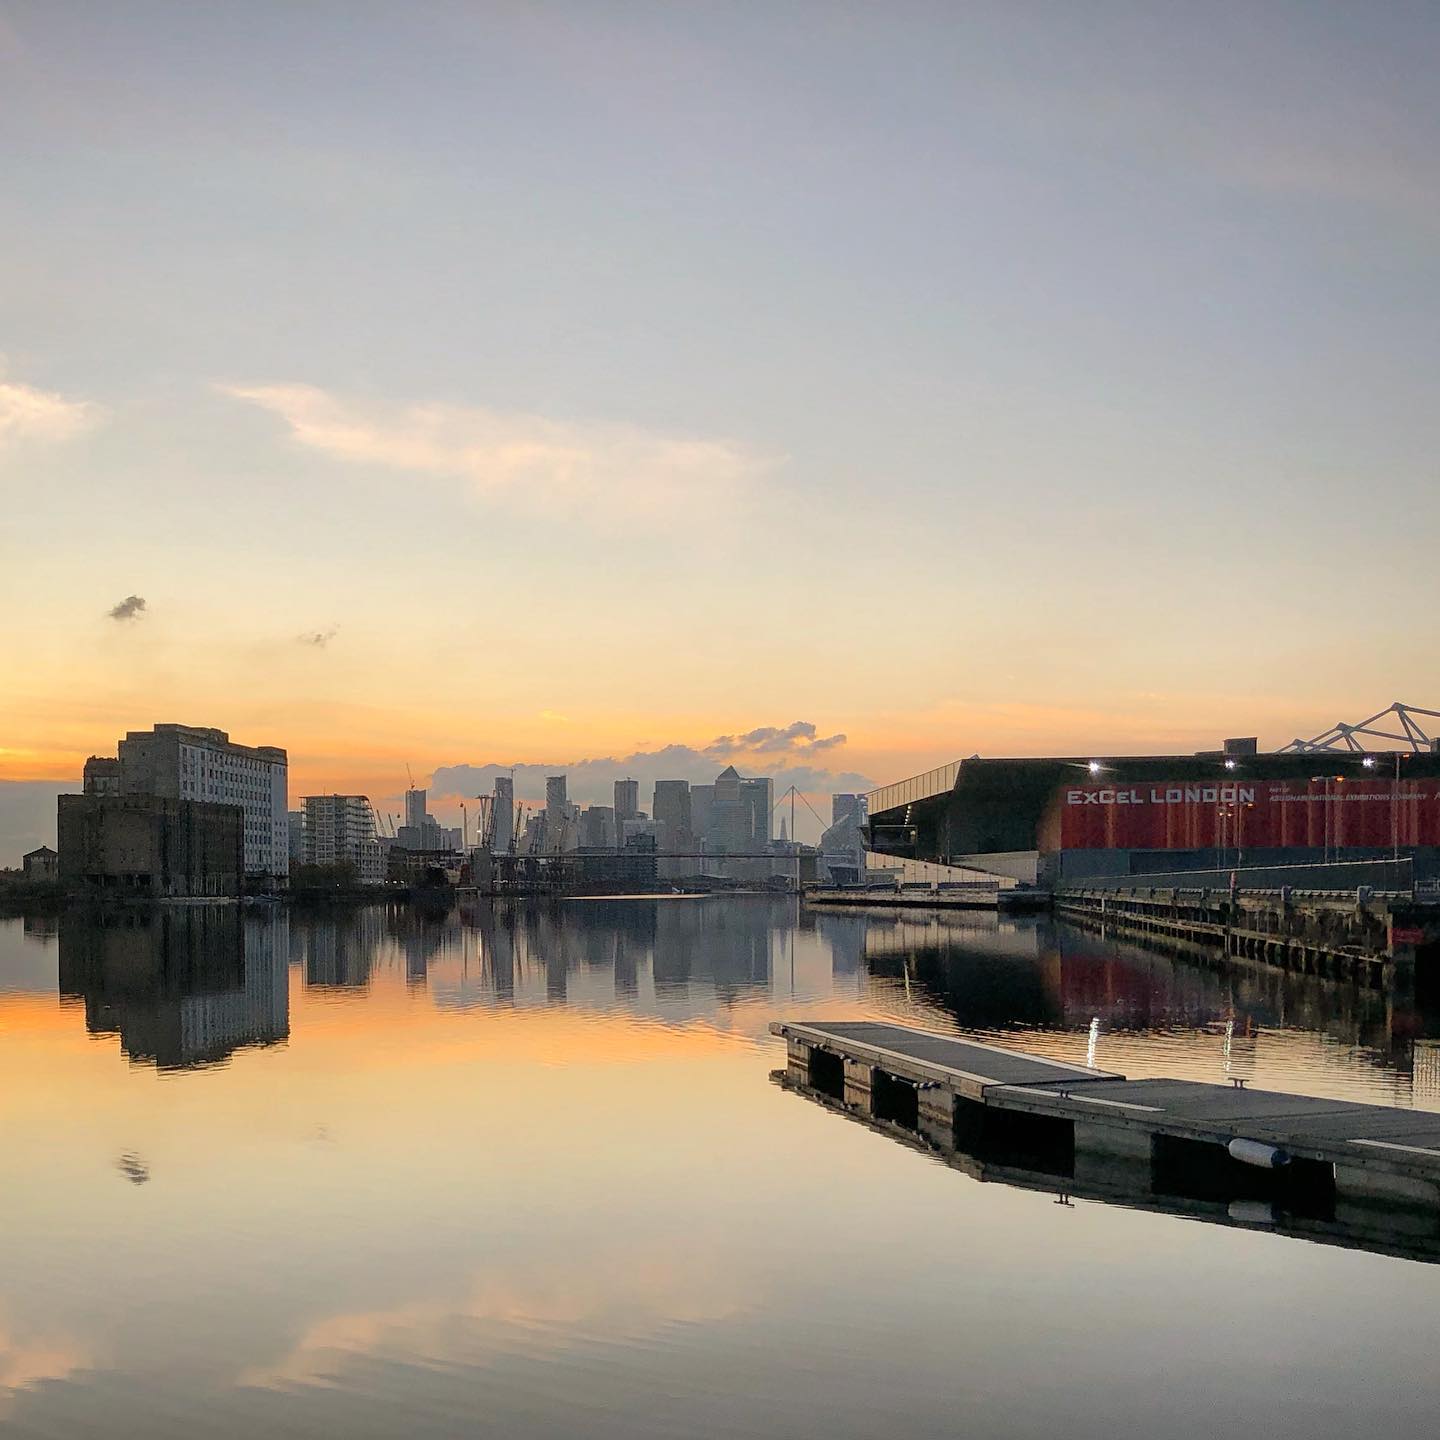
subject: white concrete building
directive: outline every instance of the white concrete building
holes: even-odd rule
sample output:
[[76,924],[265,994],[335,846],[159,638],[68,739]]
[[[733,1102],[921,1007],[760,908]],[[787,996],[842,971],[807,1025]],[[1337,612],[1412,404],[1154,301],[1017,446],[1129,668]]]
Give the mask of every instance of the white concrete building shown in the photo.
[[288,768],[286,750],[271,746],[250,747],[231,743],[226,732],[210,728],[161,723],[149,731],[130,731],[118,745],[119,793],[237,805],[244,813],[244,862],[247,876],[280,881],[289,875]]
[[371,838],[360,842],[354,858],[358,882],[362,885],[383,885],[388,877],[388,861],[389,843],[379,838]]
[[303,796],[305,864],[331,866],[348,862],[360,869],[360,851],[363,844],[376,839],[376,824],[373,810],[366,795],[336,795]]

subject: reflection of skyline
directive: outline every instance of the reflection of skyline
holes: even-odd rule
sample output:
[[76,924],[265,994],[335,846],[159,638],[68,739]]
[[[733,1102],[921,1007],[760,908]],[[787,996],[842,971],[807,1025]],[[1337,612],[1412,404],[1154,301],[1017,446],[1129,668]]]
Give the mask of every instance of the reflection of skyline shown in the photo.
[[462,958],[461,982],[444,984],[436,996],[445,1004],[474,1004],[489,999],[513,1000],[535,978],[547,1003],[588,1003],[608,990],[610,1001],[627,1001],[643,1008],[658,1000],[683,1004],[692,991],[726,1007],[745,997],[767,994],[779,936],[792,928],[795,904],[787,899],[752,897],[718,904],[706,899],[591,900],[541,904],[480,901],[460,907],[461,928],[449,939]]
[[[394,988],[447,1011],[492,1006],[562,1006],[593,1013],[627,1011],[671,1024],[709,1021],[759,1036],[770,1015],[823,1005],[838,1014],[874,1006],[913,1023],[970,1031],[1077,1061],[1090,1040],[1115,1069],[1253,1079],[1264,1068],[1278,1088],[1334,1083],[1337,1074],[1386,1076],[1399,1103],[1440,1099],[1440,1070],[1423,1042],[1440,1036],[1438,1019],[1375,992],[1254,965],[1224,970],[1047,920],[884,912],[809,912],[783,896],[742,899],[653,899],[474,903],[426,910],[397,906],[280,911],[274,944],[297,970],[304,990],[357,1000]],[[252,994],[260,974],[237,959],[238,911],[208,906],[158,920],[118,917],[87,938],[84,920],[66,917],[62,991],[85,998],[91,1032],[120,1032],[127,1053],[168,1065],[205,1063],[242,1044],[288,1034],[288,1015],[263,1018],[272,1002],[284,1012],[282,982]],[[246,918],[247,948],[260,946],[266,920]]]
[[93,1034],[117,1034],[125,1055],[167,1069],[219,1063],[240,1047],[275,1043],[289,1036],[289,1000],[286,968],[288,918],[284,913],[249,917],[233,906],[189,906],[130,911],[98,924],[82,913],[66,913],[59,927],[59,990],[62,997],[83,1000],[87,1030]]
[[358,909],[327,912],[318,917],[297,918],[290,931],[290,961],[301,968],[306,988],[350,990],[364,990],[368,985],[377,948],[384,934],[384,913],[375,906]]

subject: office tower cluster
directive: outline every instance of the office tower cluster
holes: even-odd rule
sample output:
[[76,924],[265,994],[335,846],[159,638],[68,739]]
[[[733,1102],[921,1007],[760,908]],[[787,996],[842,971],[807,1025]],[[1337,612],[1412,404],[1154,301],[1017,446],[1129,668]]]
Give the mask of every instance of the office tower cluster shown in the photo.
[[395,830],[394,844],[403,850],[431,852],[459,852],[463,843],[462,829],[458,827],[444,827],[428,812],[428,793],[426,789],[412,787],[405,792],[405,823]]
[[632,777],[614,781],[612,803],[580,807],[569,798],[567,774],[546,777],[544,807],[516,806],[512,778],[497,777],[492,798],[493,824],[488,849],[495,855],[541,855],[651,852],[660,856],[660,879],[711,873],[737,877],[770,875],[773,857],[789,851],[774,840],[774,781],[768,777],[745,777],[729,765],[710,784],[696,785],[685,779],[660,779],[654,785],[650,812],[640,809],[640,782]]

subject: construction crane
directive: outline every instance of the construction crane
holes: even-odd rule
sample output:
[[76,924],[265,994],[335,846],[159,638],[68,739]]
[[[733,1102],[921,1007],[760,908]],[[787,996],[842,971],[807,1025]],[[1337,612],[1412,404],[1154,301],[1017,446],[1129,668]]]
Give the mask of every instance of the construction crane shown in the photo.
[[488,853],[493,847],[496,824],[496,814],[493,794],[489,796],[477,796],[477,820],[476,847]]
[[[538,822],[533,838],[533,842],[526,853],[533,854],[543,853],[545,840],[545,815],[543,810],[537,809],[534,817]],[[522,838],[530,817],[527,806],[522,803],[519,807],[519,814],[516,833]]]

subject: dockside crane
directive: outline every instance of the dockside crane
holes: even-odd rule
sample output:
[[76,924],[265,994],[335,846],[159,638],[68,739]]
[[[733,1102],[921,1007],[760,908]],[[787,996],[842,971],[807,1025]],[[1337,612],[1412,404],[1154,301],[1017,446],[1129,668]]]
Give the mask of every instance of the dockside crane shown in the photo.
[[496,823],[496,814],[493,796],[480,795],[476,797],[477,807],[477,820],[476,847],[489,853],[493,846]]

